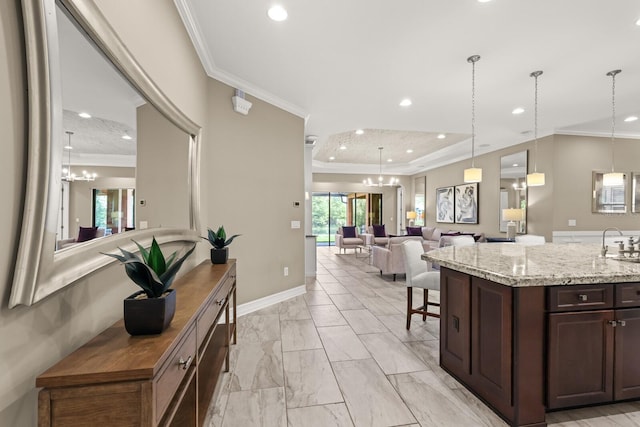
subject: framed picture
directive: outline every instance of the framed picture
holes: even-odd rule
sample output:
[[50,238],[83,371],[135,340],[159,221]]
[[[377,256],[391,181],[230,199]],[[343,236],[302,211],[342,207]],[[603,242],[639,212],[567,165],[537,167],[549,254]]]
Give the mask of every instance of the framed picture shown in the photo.
[[436,189],[436,221],[443,223],[454,223],[454,186],[444,187]]
[[478,183],[472,183],[455,186],[454,188],[455,222],[457,223],[478,224]]

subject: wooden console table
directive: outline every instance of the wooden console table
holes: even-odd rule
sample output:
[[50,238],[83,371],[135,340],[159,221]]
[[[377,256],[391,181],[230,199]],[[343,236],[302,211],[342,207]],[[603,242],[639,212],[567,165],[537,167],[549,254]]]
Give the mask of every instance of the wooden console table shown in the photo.
[[[39,394],[38,411],[38,426],[83,426],[87,425],[116,426],[202,426],[222,369],[229,370],[229,345],[236,342],[236,260],[229,260],[227,264],[215,265],[205,261],[176,281],[173,287],[177,292],[176,312],[171,326],[160,335],[144,336],[129,336],[122,320],[107,329],[36,378],[36,387],[43,387]],[[234,312],[230,318],[230,307]]]

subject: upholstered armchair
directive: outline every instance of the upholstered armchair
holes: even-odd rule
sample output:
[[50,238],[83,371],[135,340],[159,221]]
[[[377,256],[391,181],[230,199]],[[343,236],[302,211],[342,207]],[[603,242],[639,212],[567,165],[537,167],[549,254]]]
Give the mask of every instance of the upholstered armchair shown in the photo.
[[385,225],[383,224],[381,225],[371,225],[367,227],[367,234],[370,234],[372,237],[372,244],[378,246],[387,246],[389,239],[388,233],[386,232]]
[[362,234],[358,232],[357,227],[353,226],[344,226],[339,228],[335,236],[335,244],[339,251],[346,253],[346,249],[354,249],[354,254],[357,248],[358,249],[365,245],[369,245],[371,237],[367,234]]
[[395,282],[396,274],[405,274],[406,270],[405,269],[401,247],[402,243],[408,240],[416,240],[421,244],[422,240],[420,236],[402,236],[389,238],[387,247],[377,246],[372,246],[372,257],[371,264],[380,270],[380,275],[392,274]]

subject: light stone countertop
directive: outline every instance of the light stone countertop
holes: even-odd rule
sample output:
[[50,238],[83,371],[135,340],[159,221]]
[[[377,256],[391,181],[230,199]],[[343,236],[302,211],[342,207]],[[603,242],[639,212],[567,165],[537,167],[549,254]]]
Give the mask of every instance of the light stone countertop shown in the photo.
[[[640,263],[620,261],[610,258],[600,258],[601,245],[595,244],[558,244],[548,243],[543,245],[531,246],[509,243],[478,243],[472,246],[451,246],[433,250],[423,254],[422,258],[448,268],[509,286],[518,287],[633,282],[640,281]],[[610,253],[617,256],[617,250],[613,249]]]

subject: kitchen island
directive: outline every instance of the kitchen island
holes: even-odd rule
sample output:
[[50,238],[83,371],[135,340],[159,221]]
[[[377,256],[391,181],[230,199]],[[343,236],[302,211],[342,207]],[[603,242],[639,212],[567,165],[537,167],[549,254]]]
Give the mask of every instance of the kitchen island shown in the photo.
[[589,244],[549,244],[533,246],[505,243],[487,243],[464,247],[447,247],[425,253],[422,258],[440,265],[441,277],[440,365],[479,397],[512,426],[546,426],[545,413],[550,410],[640,398],[640,367],[636,359],[640,351],[640,264],[599,257],[601,246]]

